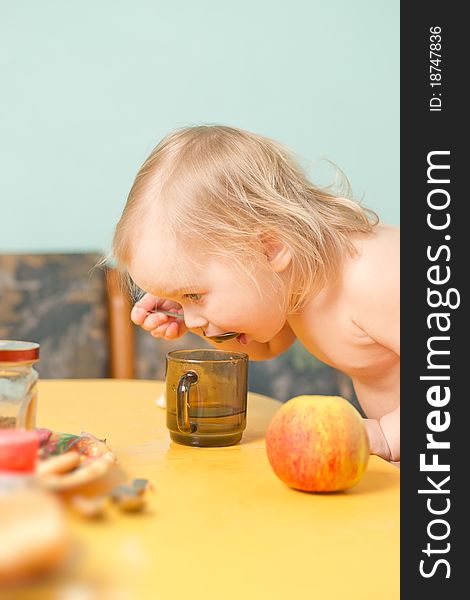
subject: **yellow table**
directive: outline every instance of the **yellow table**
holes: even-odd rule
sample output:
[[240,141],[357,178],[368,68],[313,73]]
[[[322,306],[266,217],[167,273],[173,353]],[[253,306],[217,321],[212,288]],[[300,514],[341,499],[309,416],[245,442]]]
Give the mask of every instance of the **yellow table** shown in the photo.
[[223,448],[190,448],[171,442],[165,426],[165,412],[154,403],[163,388],[163,382],[102,380],[40,381],[38,426],[75,433],[85,430],[106,439],[129,478],[140,477],[150,479],[157,491],[149,496],[148,510],[143,514],[125,514],[113,511],[105,522],[86,521],[78,517],[69,518],[79,549],[66,574],[53,581],[54,589],[61,593],[78,589],[86,593],[79,598],[176,600],[316,598],[320,600],[382,600],[399,598],[399,470],[376,457],[371,457],[368,470],[359,484],[347,492],[335,494],[309,494],[288,489],[272,472],[265,453],[264,433],[269,420],[280,404],[266,397],[250,393],[247,429],[240,445]]

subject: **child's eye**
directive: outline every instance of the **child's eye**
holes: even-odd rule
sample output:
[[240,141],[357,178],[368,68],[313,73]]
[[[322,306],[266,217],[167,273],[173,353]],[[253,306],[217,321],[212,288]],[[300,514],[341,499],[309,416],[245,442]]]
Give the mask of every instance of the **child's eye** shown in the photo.
[[184,294],[184,298],[196,303],[201,301],[203,296],[202,294],[194,293]]

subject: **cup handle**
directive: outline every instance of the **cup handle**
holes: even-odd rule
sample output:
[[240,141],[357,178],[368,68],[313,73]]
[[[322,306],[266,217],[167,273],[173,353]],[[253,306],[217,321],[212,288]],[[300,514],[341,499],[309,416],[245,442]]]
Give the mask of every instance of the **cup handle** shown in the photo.
[[196,426],[190,422],[189,413],[189,393],[191,384],[197,383],[198,379],[197,373],[193,371],[188,371],[181,376],[178,383],[177,390],[176,412],[178,429],[183,433],[194,433],[196,430]]

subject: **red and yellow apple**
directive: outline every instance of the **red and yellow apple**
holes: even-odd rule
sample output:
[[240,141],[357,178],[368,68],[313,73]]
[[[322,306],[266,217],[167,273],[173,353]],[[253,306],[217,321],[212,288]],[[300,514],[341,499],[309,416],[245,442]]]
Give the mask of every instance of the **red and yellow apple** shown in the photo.
[[275,473],[284,483],[293,488],[305,491],[318,492],[340,491],[354,486],[361,478],[367,467],[370,449],[368,438],[363,420],[358,411],[344,398],[336,396],[298,396],[285,403],[274,415],[266,431],[266,448],[269,461]]

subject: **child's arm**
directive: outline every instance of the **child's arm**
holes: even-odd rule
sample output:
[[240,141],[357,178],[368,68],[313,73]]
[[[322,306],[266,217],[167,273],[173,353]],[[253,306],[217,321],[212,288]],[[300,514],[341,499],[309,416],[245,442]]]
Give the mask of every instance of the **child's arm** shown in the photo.
[[[400,292],[398,231],[391,230],[384,243],[375,247],[373,252],[364,253],[363,257],[355,263],[356,267],[350,271],[349,288],[353,321],[365,334],[379,345],[400,356]],[[376,420],[367,418],[365,422],[371,445],[371,453],[390,461],[400,461],[400,406]],[[399,401],[399,381],[377,384],[381,377],[375,372],[373,381],[362,378],[361,382],[353,381],[360,402],[362,397],[367,397],[367,405],[378,401],[380,396],[388,395],[387,404],[396,405]],[[389,375],[384,371],[382,382]]]
[[400,460],[400,408],[399,406],[393,411],[386,414],[379,420],[369,419],[365,419],[365,423],[371,448],[371,453],[380,456],[386,460],[395,462]]

